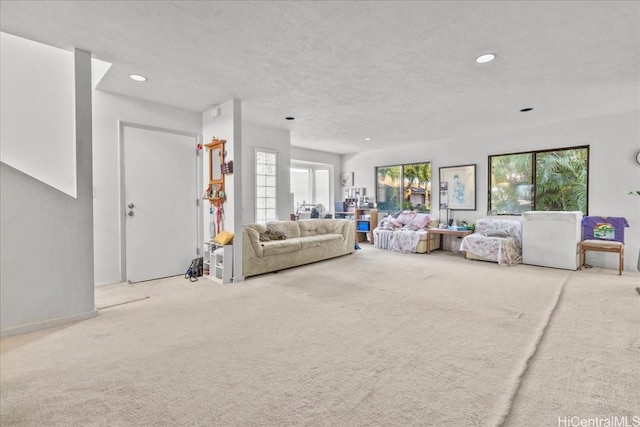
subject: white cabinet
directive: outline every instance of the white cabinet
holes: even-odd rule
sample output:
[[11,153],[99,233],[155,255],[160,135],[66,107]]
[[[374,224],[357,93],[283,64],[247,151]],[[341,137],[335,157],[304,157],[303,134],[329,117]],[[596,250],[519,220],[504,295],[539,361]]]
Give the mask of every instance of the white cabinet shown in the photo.
[[522,250],[522,263],[527,264],[571,270],[575,270],[579,267],[578,260],[579,244],[581,240],[581,230],[582,212],[576,211],[559,212],[555,211],[529,211],[522,214],[523,221],[522,226],[523,235]]
[[204,249],[203,260],[204,270],[204,277],[224,284],[232,282],[233,245],[219,245],[214,242],[204,242]]

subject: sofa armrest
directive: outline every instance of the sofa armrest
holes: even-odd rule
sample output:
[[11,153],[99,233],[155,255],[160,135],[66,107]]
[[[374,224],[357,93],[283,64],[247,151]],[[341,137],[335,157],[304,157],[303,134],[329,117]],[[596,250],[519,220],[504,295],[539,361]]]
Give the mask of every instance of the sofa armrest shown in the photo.
[[260,239],[258,231],[252,228],[248,227],[243,227],[243,247],[245,252],[251,248],[257,257],[263,257],[263,248]]
[[341,234],[343,237],[344,241],[347,241],[349,237],[349,234],[352,234],[351,229],[351,227],[349,227],[350,221],[345,219],[346,220],[333,220],[332,222],[334,226],[334,228],[333,232],[336,234]]

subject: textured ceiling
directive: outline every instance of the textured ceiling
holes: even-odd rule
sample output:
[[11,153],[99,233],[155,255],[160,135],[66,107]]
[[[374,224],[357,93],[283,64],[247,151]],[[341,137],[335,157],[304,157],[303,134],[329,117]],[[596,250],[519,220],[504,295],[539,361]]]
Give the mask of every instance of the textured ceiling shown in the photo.
[[[235,97],[242,100],[243,118],[270,127],[291,129],[291,145],[340,153],[419,142],[439,144],[450,137],[468,136],[471,144],[474,134],[635,110],[640,106],[640,2],[581,1],[531,2],[510,1],[404,2],[327,2],[259,1],[255,2],[155,1],[72,1],[40,2],[1,1],[0,29],[9,33],[67,49],[75,47],[91,51],[95,58],[114,63],[98,88],[200,112]],[[497,53],[496,61],[478,66],[474,57],[487,52]],[[126,78],[131,72],[147,75],[150,81],[140,84]],[[535,107],[531,113],[519,113],[523,107]],[[296,116],[295,122],[285,121],[284,116]]]

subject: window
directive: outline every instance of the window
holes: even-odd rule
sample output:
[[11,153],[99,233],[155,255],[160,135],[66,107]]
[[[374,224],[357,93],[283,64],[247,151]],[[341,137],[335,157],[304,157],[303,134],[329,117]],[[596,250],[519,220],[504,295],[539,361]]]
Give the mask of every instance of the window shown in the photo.
[[431,166],[430,162],[421,163],[376,167],[377,184],[376,187],[376,201],[379,210],[394,211],[398,211],[404,209],[414,209],[421,212],[430,212],[431,208]]
[[276,200],[277,178],[276,180],[277,166],[277,153],[260,149],[256,149],[256,223],[264,224],[268,221],[277,220]]
[[316,204],[322,204],[327,210],[331,210],[332,206],[330,202],[330,174],[328,169],[315,169],[314,172],[315,177],[313,186],[315,193],[315,199]]
[[588,196],[588,168],[589,146],[582,146],[558,149],[489,156],[489,183],[491,191],[489,193],[489,210],[501,214],[519,214],[529,210],[548,211],[581,211],[587,216]]
[[330,167],[329,165],[304,162],[300,161],[292,161],[292,165],[290,170],[291,186],[290,190],[293,195],[293,204],[292,208],[294,213],[303,204],[322,204],[327,211],[332,210],[332,205],[330,201],[330,191],[331,187],[330,176]]
[[311,186],[311,169],[297,168],[292,167],[290,170],[290,184],[291,188],[290,191],[293,195],[294,213],[296,207],[306,203],[312,203],[312,199],[311,195],[312,191]]

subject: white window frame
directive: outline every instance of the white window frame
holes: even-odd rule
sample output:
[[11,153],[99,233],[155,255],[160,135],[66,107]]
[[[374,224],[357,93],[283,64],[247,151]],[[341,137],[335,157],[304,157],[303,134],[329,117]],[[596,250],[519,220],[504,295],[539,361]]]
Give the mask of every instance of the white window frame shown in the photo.
[[[278,173],[279,157],[279,151],[262,148],[255,148],[254,158],[255,176],[254,189],[255,187],[255,215],[256,223],[264,223],[277,220],[278,212],[277,197],[279,185]],[[275,155],[275,171],[273,176],[275,177],[275,196],[273,197],[274,201],[274,218],[267,217],[264,221],[258,221],[258,213],[259,209],[267,209],[258,207],[258,187],[259,189],[258,180],[259,175],[258,172],[258,153],[272,154]],[[264,177],[269,176],[265,174]]]
[[[318,204],[317,195],[316,171],[323,170],[328,172],[328,188],[329,192],[328,197],[329,198],[327,207],[325,206],[327,212],[333,211],[332,194],[333,196],[333,169],[332,165],[328,164],[309,162],[297,160],[291,160],[290,169],[294,168],[297,169],[305,169],[309,171],[309,180],[308,187],[310,196],[310,200],[305,201],[309,204]],[[297,206],[293,206],[294,212],[296,207]]]

